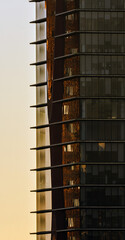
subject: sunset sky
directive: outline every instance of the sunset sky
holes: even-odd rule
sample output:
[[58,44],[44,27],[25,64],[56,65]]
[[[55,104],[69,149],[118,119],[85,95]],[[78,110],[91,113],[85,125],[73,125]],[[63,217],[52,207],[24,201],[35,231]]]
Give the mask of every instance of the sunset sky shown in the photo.
[[1,1],[0,16],[0,81],[1,85],[0,96],[0,107],[1,111],[0,124],[0,240],[31,240],[36,238],[28,234],[35,231],[35,215],[30,214],[30,211],[35,210],[35,194],[30,192],[30,190],[35,188],[35,174],[30,172],[30,168],[35,168],[35,152],[30,151],[30,147],[35,147],[35,131],[30,130],[30,126],[35,126],[35,110],[28,108],[35,103],[35,89],[29,88],[29,85],[35,82],[35,68],[29,66],[30,63],[35,61],[35,48],[28,43],[35,40],[35,26],[28,23],[35,18],[35,3],[29,3],[28,0],[7,0],[5,1]]

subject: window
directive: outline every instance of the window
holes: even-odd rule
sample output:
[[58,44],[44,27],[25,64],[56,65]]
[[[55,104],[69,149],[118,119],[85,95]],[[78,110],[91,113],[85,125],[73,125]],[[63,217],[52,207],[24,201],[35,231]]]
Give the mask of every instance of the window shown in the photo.
[[85,8],[85,0],[81,0],[80,2],[80,6],[81,8]]
[[64,146],[64,152],[73,152],[73,145],[72,145],[68,144],[70,145]]
[[66,16],[66,20],[74,20],[74,14],[71,14]]
[[65,145],[64,147],[64,152],[68,151],[67,150],[67,147]]
[[71,165],[71,169],[73,172],[75,168],[74,164],[72,167]]
[[73,145],[67,145],[67,152],[73,152]]
[[78,49],[76,48],[72,48],[71,51],[72,54],[76,54],[78,51]]
[[74,180],[70,180],[69,183],[69,185],[74,185]]
[[85,114],[86,116],[85,111],[85,100],[82,100],[82,118],[85,118]]
[[98,143],[99,151],[104,151],[105,149],[105,143]]
[[66,125],[66,129],[69,133],[73,134],[75,131],[75,127],[73,123],[69,124]]
[[64,115],[68,115],[69,113],[69,105],[64,105]]
[[73,227],[74,225],[74,223],[73,218],[68,218],[68,227]]
[[72,68],[66,68],[66,76],[71,76],[72,74]]
[[81,165],[81,171],[84,173],[86,173],[86,165]]
[[[67,30],[66,32],[67,34],[71,33],[71,30]],[[69,39],[73,37],[71,36],[66,36],[66,38],[70,38]]]
[[70,132],[73,133],[74,133],[74,124],[72,122],[70,125]]
[[117,106],[118,108],[117,103],[116,101],[112,101],[112,119],[116,119],[117,117]]
[[105,93],[106,95],[110,95],[111,93],[111,79],[107,79],[109,78],[105,79]]
[[79,205],[79,199],[74,199],[74,207],[78,207]]
[[67,86],[66,90],[66,94],[70,96],[74,95],[73,94],[73,86]]

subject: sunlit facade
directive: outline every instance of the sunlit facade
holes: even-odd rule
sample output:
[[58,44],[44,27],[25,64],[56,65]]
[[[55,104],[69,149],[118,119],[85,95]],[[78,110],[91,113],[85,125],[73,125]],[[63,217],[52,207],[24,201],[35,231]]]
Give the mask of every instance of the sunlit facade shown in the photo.
[[36,235],[38,240],[120,240],[125,240],[125,0],[119,0],[33,0],[30,2],[36,2],[36,20],[31,23],[36,23],[36,41],[32,44],[36,44],[36,62],[31,65],[36,65],[36,84],[32,85],[36,88],[36,107],[36,135],[37,139],[36,146],[36,170],[37,182],[36,191],[37,206],[35,211],[37,218],[37,228]]

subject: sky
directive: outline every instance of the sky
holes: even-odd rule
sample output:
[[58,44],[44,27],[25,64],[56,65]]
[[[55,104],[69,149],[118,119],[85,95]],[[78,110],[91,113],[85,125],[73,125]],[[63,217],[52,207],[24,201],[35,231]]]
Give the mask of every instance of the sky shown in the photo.
[[28,233],[35,231],[35,215],[29,212],[35,210],[35,193],[30,193],[30,190],[35,189],[35,173],[30,172],[30,169],[35,167],[35,152],[29,150],[30,148],[35,146],[35,130],[30,130],[30,126],[35,126],[35,110],[30,108],[29,106],[35,104],[35,89],[29,87],[30,84],[35,83],[35,68],[28,65],[35,61],[35,47],[28,43],[35,40],[35,26],[28,23],[35,19],[35,3],[29,3],[28,0],[7,0],[5,1],[1,1],[0,14],[0,112],[1,110],[0,117],[0,240],[32,240],[36,238]]

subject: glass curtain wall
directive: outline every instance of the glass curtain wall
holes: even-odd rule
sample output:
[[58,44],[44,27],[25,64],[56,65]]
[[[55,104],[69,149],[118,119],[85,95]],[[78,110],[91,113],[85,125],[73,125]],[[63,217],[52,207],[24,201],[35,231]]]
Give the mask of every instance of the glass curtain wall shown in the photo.
[[80,95],[82,99],[80,103],[81,112],[81,118],[87,120],[81,122],[81,140],[85,140],[87,142],[81,144],[81,160],[84,164],[81,170],[81,183],[87,187],[81,188],[80,197],[81,206],[82,204],[88,208],[81,211],[81,228],[85,229],[85,231],[81,232],[81,240],[98,240],[102,239],[121,240],[125,238],[124,226],[125,216],[124,210],[125,198],[124,188],[125,180],[125,167],[124,169],[125,157],[124,145],[125,137],[125,91],[124,85],[125,83],[125,41],[124,43],[125,36],[124,32],[125,28],[125,6],[124,1],[110,0],[93,1],[89,0],[80,0],[80,6],[81,10],[80,15],[80,54],[80,75],[83,75],[80,79]]

